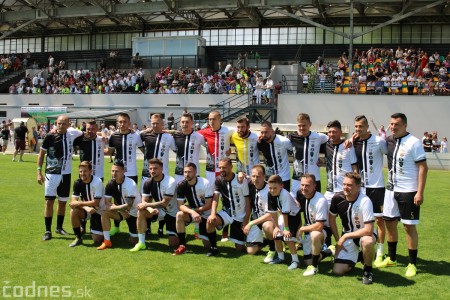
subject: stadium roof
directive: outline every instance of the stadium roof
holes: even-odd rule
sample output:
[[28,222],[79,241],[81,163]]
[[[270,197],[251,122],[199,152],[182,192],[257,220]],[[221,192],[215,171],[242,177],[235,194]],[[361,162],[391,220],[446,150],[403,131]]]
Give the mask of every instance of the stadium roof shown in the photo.
[[213,28],[237,28],[241,27],[318,25],[331,26],[349,24],[352,11],[354,25],[378,25],[387,22],[450,24],[450,0],[375,0],[371,1],[349,0],[188,0],[20,0],[0,0],[0,39],[8,37],[43,36],[49,35],[87,33],[171,30],[187,30]]

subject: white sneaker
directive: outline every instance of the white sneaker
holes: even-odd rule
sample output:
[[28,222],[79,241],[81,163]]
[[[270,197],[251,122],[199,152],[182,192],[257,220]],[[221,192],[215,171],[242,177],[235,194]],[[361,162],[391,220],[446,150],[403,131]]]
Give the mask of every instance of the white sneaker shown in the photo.
[[288,266],[288,270],[294,270],[298,268],[299,263],[297,261],[293,261],[289,267]]
[[303,274],[303,276],[312,276],[317,274],[318,272],[318,266],[317,268],[311,265],[309,265],[306,270]]
[[264,263],[269,263],[273,261],[276,253],[276,251],[268,251],[268,252],[265,258],[264,259]]

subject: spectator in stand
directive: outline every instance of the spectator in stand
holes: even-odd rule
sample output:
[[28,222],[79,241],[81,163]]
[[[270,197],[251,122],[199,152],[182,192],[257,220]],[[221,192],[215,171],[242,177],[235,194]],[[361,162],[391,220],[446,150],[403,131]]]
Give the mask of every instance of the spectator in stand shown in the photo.
[[443,137],[440,147],[440,153],[448,153],[448,142],[446,137]]

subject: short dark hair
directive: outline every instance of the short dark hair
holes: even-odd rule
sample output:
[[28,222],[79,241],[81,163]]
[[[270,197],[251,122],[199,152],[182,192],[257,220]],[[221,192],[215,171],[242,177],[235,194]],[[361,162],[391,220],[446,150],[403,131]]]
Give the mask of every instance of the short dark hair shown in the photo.
[[79,164],[78,168],[85,167],[86,167],[90,170],[92,170],[92,166],[91,162],[87,161],[83,161]]
[[163,166],[163,162],[159,159],[157,158],[153,158],[149,160],[148,163],[149,165],[153,164],[157,164],[158,165],[162,168]]
[[264,175],[265,173],[265,168],[264,166],[260,164],[257,164],[253,166],[252,169],[253,171],[253,169],[257,169],[259,168],[263,173]]
[[330,121],[327,125],[327,128],[331,128],[331,127],[340,129],[340,130],[342,129],[341,124],[338,120],[332,120],[334,121]]
[[163,119],[161,114],[157,113],[154,114],[153,115],[152,113],[151,118],[155,117],[156,118]]
[[118,117],[122,117],[127,118],[130,122],[130,118],[129,114],[121,112],[119,114],[118,112]]
[[237,122],[238,123],[244,123],[248,126],[250,123],[247,117],[242,117],[238,119]]
[[266,127],[273,128],[272,125],[273,124],[269,121],[264,121],[261,123],[261,127]]
[[361,185],[361,176],[357,173],[353,172],[349,172],[345,174],[344,177],[349,178],[354,180],[354,181],[357,185]]
[[187,168],[185,167],[194,168],[192,169],[197,170],[197,168],[196,164],[193,163],[193,162],[189,162],[183,167]]
[[301,178],[311,179],[315,182],[314,183],[316,182],[316,178],[314,174],[306,173],[302,175]]
[[299,113],[297,117],[297,122],[302,121],[300,120],[305,120],[310,123],[311,123],[310,117],[309,114],[303,113]]
[[407,118],[405,114],[401,113],[395,113],[391,115],[391,116],[392,119],[396,119],[400,118],[404,124],[407,124]]
[[122,160],[118,159],[116,159],[113,164],[113,166],[122,167],[120,168],[125,168],[125,166]]
[[96,121],[94,120],[89,120],[87,123],[87,124],[92,125],[97,125]]
[[269,185],[271,183],[279,184],[283,184],[282,178],[278,175],[273,175],[269,177],[268,181]]
[[368,121],[365,115],[359,115],[355,117],[355,121],[358,122],[362,120],[364,120],[362,121],[366,124],[368,124]]
[[185,117],[191,119],[189,120],[193,121],[193,116],[189,113],[183,113],[181,117]]
[[223,158],[219,160],[221,161],[218,162],[225,162],[229,165],[232,165],[232,160],[230,158],[226,157]]

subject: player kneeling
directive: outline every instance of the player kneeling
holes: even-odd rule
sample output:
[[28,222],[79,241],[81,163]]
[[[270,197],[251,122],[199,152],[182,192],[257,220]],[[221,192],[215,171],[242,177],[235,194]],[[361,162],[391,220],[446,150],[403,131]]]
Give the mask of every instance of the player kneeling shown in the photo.
[[[279,175],[271,175],[268,181],[268,186],[269,190],[268,197],[268,210],[272,215],[274,220],[278,220],[278,224],[275,224],[275,227],[273,231],[273,236],[278,257],[268,264],[280,264],[284,262],[284,257],[283,240],[289,248],[293,260],[287,270],[296,270],[299,266],[299,261],[295,244],[296,240],[295,235],[301,223],[300,209],[291,195],[287,190],[283,188],[283,181]],[[278,212],[280,215],[278,218]]]
[[74,182],[73,189],[72,202],[69,204],[71,208],[70,216],[72,225],[76,239],[68,246],[73,247],[83,244],[81,224],[85,229],[85,221],[90,218],[91,232],[94,244],[100,244],[103,240],[103,235],[101,221],[101,207],[104,206],[103,197],[103,184],[100,178],[92,175],[92,165],[89,161],[84,161],[79,164],[79,178]]
[[[212,199],[214,192],[214,186],[206,179],[196,176],[197,172],[197,168],[195,164],[190,162],[184,168],[184,179],[177,185],[178,203],[178,212],[176,216],[176,227],[179,240],[179,246],[172,255],[180,255],[186,252],[186,225],[193,223],[197,223],[199,227],[199,237],[201,238],[206,249],[210,249],[210,244],[206,230],[207,219],[210,214]],[[187,199],[187,205],[184,203]]]
[[297,233],[297,239],[300,239],[301,235],[304,234],[303,241],[304,260],[307,266],[307,270],[303,274],[303,276],[311,276],[318,273],[318,265],[320,261],[329,256],[332,255],[332,251],[329,249],[322,251],[322,246],[327,236],[328,214],[328,204],[326,198],[320,193],[316,191],[316,177],[312,174],[305,174],[301,176],[301,188],[297,193],[297,198],[304,213],[305,225],[300,227]]
[[111,169],[112,179],[107,184],[105,188],[105,193],[104,197],[105,201],[105,209],[101,217],[104,239],[103,243],[96,250],[104,250],[112,247],[110,230],[111,228],[111,219],[119,222],[125,219],[129,228],[130,240],[131,244],[136,244],[137,240],[137,231],[136,227],[137,211],[137,205],[140,201],[141,198],[134,180],[125,176],[125,168],[123,162],[119,161],[115,161]]
[[[337,243],[333,271],[337,275],[343,275],[351,270],[358,261],[360,247],[362,250],[364,270],[362,280],[362,284],[369,284],[373,283],[372,264],[375,252],[374,248],[376,240],[373,233],[373,229],[375,220],[373,212],[373,208],[371,200],[361,191],[361,176],[356,173],[347,173],[344,178],[343,185],[343,192],[336,193],[331,202],[329,218],[330,226]],[[336,215],[340,215],[344,234],[339,238],[336,222]]]
[[252,211],[251,216],[251,221],[242,229],[247,236],[246,247],[247,245],[247,253],[253,255],[263,248],[265,242],[269,243],[269,251],[264,261],[266,263],[272,262],[275,255],[275,244],[273,238],[274,223],[273,221],[272,214],[268,212],[268,186],[265,181],[265,168],[261,165],[255,165],[251,171],[251,183],[249,184],[249,188]]
[[169,236],[169,246],[174,247],[178,246],[178,239],[176,229],[176,215],[178,210],[177,203],[175,196],[176,183],[174,178],[163,173],[163,162],[157,158],[149,159],[148,165],[150,178],[145,181],[143,187],[142,202],[137,205],[138,211],[137,221],[138,233],[138,237],[139,241],[134,248],[130,249],[130,252],[137,252],[146,249],[145,236],[148,222],[157,220],[161,221],[164,220],[166,224],[166,232]]

